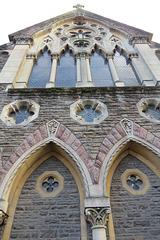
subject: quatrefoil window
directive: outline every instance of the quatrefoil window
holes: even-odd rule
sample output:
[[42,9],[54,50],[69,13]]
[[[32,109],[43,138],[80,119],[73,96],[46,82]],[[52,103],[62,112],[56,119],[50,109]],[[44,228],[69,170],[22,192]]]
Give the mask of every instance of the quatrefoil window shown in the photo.
[[158,98],[143,98],[138,102],[137,106],[140,114],[141,115],[151,121],[159,123],[160,121],[160,99]]
[[130,187],[134,189],[132,190],[138,190],[142,187],[143,183],[143,181],[139,178],[140,177],[134,174],[131,174],[128,178],[126,182],[129,187],[130,185]]
[[17,100],[5,106],[3,109],[0,117],[3,122],[8,126],[22,126],[26,125],[30,122],[38,117],[40,106],[36,103],[33,101],[28,99],[24,100]]
[[101,111],[97,110],[96,111],[96,107],[95,105],[93,106],[89,105],[85,105],[82,110],[77,111],[76,115],[82,119],[87,122],[93,122],[95,118],[96,118],[101,115]]
[[104,120],[108,115],[107,106],[101,102],[97,100],[79,100],[70,106],[70,116],[74,119],[81,124],[86,125],[94,124],[98,124]]
[[59,185],[58,181],[55,177],[51,176],[50,176],[45,179],[44,180],[42,183],[42,186],[46,192],[51,192],[56,191]]
[[39,194],[43,197],[54,197],[56,196],[63,190],[64,186],[64,179],[62,175],[59,172],[55,171],[47,171],[38,177],[36,185],[36,188]]
[[150,184],[147,175],[142,172],[138,169],[127,169],[121,176],[122,183],[124,188],[133,195],[143,195],[147,192],[150,187]]

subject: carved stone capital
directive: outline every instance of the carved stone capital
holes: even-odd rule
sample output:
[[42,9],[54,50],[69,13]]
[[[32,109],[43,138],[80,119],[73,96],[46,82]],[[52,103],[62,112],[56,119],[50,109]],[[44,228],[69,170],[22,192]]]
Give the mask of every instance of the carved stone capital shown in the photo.
[[6,224],[8,216],[1,208],[0,213],[0,226]]
[[26,56],[27,59],[31,59],[36,60],[37,56],[36,57],[36,53],[28,53]]
[[33,42],[33,38],[30,36],[21,35],[19,36],[14,37],[13,42],[17,45],[31,45]]
[[110,212],[110,208],[108,207],[93,207],[95,208],[91,207],[93,208],[85,208],[85,217],[88,222],[93,226],[106,226],[108,219],[109,214]]
[[54,60],[58,60],[59,58],[59,54],[51,54],[51,59]]
[[106,58],[107,60],[112,59],[114,58],[114,54],[112,52],[110,53],[106,53]]
[[138,58],[138,53],[132,52],[131,52],[128,54],[128,58],[131,60],[133,58]]

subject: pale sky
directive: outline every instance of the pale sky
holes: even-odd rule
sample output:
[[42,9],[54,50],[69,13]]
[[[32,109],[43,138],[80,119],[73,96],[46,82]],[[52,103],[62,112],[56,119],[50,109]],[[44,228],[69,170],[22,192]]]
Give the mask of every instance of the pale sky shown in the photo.
[[153,35],[153,41],[160,43],[160,16],[159,12],[160,0],[154,0],[151,1],[147,0],[131,0],[133,1],[125,0],[97,0],[99,1],[91,0],[51,0],[29,0],[25,1],[21,0],[2,0],[0,6],[0,41],[0,45],[9,42],[8,35],[12,33],[41,22],[73,10],[73,6],[79,3],[85,6],[84,10],[85,9],[111,19],[136,27],[154,34]]

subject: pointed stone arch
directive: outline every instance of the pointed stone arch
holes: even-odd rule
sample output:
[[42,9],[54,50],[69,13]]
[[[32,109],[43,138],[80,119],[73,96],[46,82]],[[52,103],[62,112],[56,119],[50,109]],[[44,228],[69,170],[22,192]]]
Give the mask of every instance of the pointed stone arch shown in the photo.
[[[26,167],[29,160],[32,155],[36,154],[41,148],[43,152],[43,148],[48,144],[52,143],[57,146],[69,156],[73,163],[77,168],[80,173],[83,183],[85,190],[85,195],[89,197],[89,185],[91,185],[93,181],[92,177],[94,177],[94,165],[90,157],[82,144],[72,132],[64,125],[54,120],[52,120],[45,125],[41,126],[27,137],[15,150],[9,158],[5,164],[0,170],[0,177],[1,187],[0,191],[1,199],[4,199],[7,205],[8,199],[12,186],[12,185],[15,180],[18,173],[22,167]],[[6,211],[7,206],[3,210]],[[92,173],[92,176],[89,174]]]
[[[132,149],[128,144],[130,143],[130,144],[134,143],[134,145],[135,149],[138,145],[142,148],[147,150],[146,154],[149,154],[149,152],[152,152],[155,156],[160,157],[160,139],[153,134],[145,128],[134,122],[128,119],[124,119],[117,123],[113,128],[106,136],[103,141],[99,149],[99,151],[97,155],[95,163],[95,167],[97,168],[96,176],[94,176],[94,179],[96,179],[97,183],[105,185],[106,184],[106,180],[110,167],[115,160],[118,155],[119,155],[127,149],[129,148]],[[144,154],[145,156],[145,151]]]

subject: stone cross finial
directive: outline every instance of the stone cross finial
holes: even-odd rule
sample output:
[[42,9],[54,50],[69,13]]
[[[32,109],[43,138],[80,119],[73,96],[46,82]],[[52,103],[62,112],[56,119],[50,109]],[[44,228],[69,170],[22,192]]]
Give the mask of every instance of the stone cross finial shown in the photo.
[[76,5],[72,7],[78,9],[84,8],[84,6],[79,4]]

